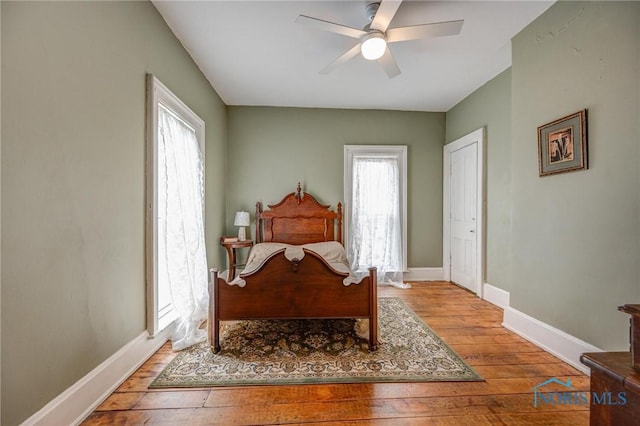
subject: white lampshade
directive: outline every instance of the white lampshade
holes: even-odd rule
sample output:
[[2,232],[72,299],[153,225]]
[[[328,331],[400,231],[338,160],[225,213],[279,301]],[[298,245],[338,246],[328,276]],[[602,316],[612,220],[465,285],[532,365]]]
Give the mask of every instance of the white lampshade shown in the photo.
[[370,60],[374,60],[378,59],[384,55],[386,48],[386,41],[383,34],[375,32],[370,34],[362,41],[361,50],[362,56],[366,59]]
[[234,226],[250,226],[250,216],[249,212],[241,211],[240,212],[236,212],[234,222]]
[[250,226],[250,216],[248,212],[240,211],[242,212],[236,212],[234,220],[234,226],[239,226],[238,235],[238,241],[246,241],[246,234],[245,227]]

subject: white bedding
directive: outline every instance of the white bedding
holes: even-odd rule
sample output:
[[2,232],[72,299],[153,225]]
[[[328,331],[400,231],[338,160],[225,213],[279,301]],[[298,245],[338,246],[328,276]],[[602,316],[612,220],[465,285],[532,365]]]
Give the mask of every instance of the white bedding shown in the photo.
[[[247,264],[241,274],[245,274],[253,272],[259,268],[263,261],[275,252],[285,248],[284,256],[290,261],[294,259],[302,260],[305,255],[304,249],[311,251],[319,255],[335,270],[350,274],[342,281],[345,286],[355,283],[359,283],[361,279],[351,270],[344,247],[338,242],[333,241],[329,242],[324,242],[299,245],[294,245],[279,243],[259,243],[252,247],[247,260]],[[244,287],[247,283],[239,276],[233,280],[228,284]]]

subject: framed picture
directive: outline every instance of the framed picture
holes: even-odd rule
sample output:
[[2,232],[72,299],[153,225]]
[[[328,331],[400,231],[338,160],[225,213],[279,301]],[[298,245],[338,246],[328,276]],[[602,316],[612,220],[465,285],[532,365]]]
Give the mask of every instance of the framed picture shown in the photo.
[[588,167],[587,158],[587,127],[586,123],[587,113],[586,109],[575,113],[538,127],[539,176],[543,176],[560,173],[585,169]]

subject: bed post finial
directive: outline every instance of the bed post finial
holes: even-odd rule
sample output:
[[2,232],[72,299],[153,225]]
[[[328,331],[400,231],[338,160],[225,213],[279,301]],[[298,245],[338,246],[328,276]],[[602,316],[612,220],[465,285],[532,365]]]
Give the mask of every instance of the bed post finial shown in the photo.
[[301,185],[299,181],[298,183],[296,192],[295,196],[297,201],[298,206],[301,202],[303,197],[302,189],[301,191]]
[[343,239],[342,235],[343,231],[342,218],[342,203],[338,201],[337,208],[337,222],[338,228],[337,233],[338,231],[338,236],[337,241],[343,244]]
[[256,237],[255,242],[257,243],[262,242],[262,236],[260,235],[261,229],[261,219],[262,219],[261,215],[262,211],[261,202],[259,201],[257,202],[256,203],[256,210],[255,219],[256,223],[255,228],[255,235]]

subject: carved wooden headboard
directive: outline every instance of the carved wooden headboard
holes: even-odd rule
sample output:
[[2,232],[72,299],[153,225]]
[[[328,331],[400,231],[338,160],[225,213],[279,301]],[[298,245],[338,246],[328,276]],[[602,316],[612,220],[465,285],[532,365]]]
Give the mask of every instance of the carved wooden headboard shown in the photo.
[[261,202],[256,202],[256,242],[277,242],[291,244],[302,244],[331,241],[339,241],[342,245],[342,203],[337,203],[337,212],[330,210],[330,206],[320,204],[314,197],[307,193],[302,193],[299,183],[296,191],[285,196],[278,204],[268,205],[269,209],[263,212]]

